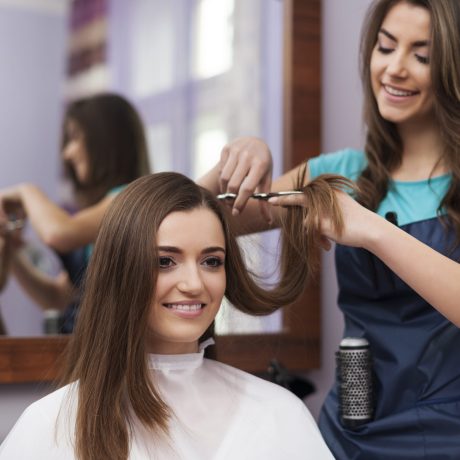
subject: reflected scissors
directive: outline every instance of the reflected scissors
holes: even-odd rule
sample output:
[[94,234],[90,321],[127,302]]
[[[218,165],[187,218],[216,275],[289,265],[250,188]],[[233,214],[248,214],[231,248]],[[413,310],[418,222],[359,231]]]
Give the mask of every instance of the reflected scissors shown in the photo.
[[13,220],[8,220],[5,225],[5,230],[8,232],[12,232],[16,230],[21,229],[25,226],[25,220],[23,219],[15,219]]
[[[292,190],[288,191],[271,192],[265,193],[255,193],[249,196],[251,198],[266,201],[273,197],[280,197],[292,195],[300,195],[304,193],[301,191],[297,191]],[[217,199],[222,200],[235,200],[238,194],[235,193],[226,193],[217,195]]]

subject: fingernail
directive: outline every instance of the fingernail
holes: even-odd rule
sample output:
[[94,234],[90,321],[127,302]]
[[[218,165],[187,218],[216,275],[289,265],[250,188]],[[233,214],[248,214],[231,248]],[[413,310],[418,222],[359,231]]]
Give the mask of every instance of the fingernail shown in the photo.
[[233,208],[232,211],[232,215],[235,217],[239,215],[240,213],[238,209],[237,208]]

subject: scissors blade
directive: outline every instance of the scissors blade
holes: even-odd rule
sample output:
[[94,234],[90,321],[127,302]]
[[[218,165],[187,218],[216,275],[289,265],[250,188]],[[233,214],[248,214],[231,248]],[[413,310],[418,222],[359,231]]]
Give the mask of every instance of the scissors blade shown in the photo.
[[237,196],[237,194],[233,193],[222,193],[224,194],[220,194],[215,197],[219,200],[235,200]]
[[256,193],[251,196],[252,198],[261,200],[265,200],[265,201],[273,197],[280,197],[292,195],[301,195],[304,193],[301,191],[297,191],[292,190],[288,191],[271,192],[267,193]]
[[[298,195],[304,193],[301,191],[296,191],[292,190],[290,191],[271,192],[267,193],[255,193],[250,196],[250,198],[261,200],[267,200],[273,197],[279,197],[291,195]],[[225,193],[217,195],[217,199],[222,200],[235,200],[238,194],[232,193]]]

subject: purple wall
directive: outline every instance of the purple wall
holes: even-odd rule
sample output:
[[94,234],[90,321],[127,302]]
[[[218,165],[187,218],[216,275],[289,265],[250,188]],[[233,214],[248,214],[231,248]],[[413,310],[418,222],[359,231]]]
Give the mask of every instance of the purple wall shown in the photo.
[[[0,62],[2,67],[0,77],[0,189],[21,182],[31,182],[38,185],[53,198],[56,198],[58,181],[60,122],[62,106],[61,95],[66,50],[67,22],[66,10],[60,6],[55,11],[38,7],[38,1],[36,6],[27,8],[0,6]],[[18,288],[15,282],[10,280],[7,288],[0,296],[0,306],[9,332],[13,335],[35,335],[41,333],[41,313]]]
[[[323,0],[322,9],[322,152],[329,152],[347,147],[362,147],[362,118],[361,114],[362,96],[358,65],[359,36],[365,12],[371,0],[355,0],[351,1],[335,0]],[[335,352],[343,332],[343,317],[337,306],[337,287],[334,262],[334,250],[324,253],[322,268],[322,303],[321,308],[322,324],[321,347],[321,366],[319,370],[308,373],[308,377],[314,382],[317,389],[316,393],[306,399],[306,403],[316,418],[334,379],[335,367]]]

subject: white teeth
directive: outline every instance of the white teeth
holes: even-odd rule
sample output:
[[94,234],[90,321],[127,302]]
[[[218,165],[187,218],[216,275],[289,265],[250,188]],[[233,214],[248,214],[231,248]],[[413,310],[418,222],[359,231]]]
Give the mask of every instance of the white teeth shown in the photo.
[[203,304],[186,305],[184,304],[166,304],[166,307],[169,308],[184,311],[197,311],[201,309],[203,305]]
[[389,86],[384,86],[386,91],[390,94],[396,96],[410,96],[414,94],[414,92],[409,91],[405,91],[396,89]]

